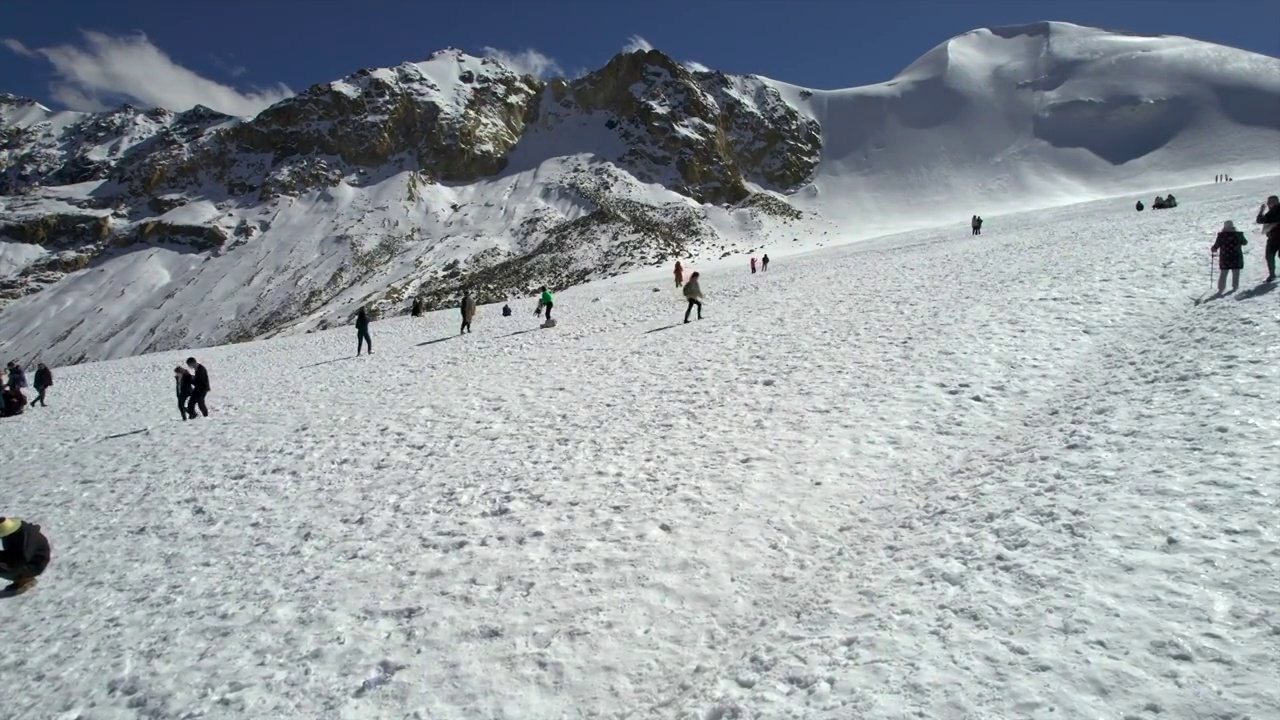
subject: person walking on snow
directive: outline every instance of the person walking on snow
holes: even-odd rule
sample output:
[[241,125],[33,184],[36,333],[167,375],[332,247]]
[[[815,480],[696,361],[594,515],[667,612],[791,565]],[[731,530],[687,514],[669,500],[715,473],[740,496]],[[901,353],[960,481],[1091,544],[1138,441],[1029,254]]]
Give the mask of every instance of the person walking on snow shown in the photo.
[[545,307],[545,318],[544,327],[548,327],[552,324],[551,314],[553,306],[553,295],[545,285],[540,288],[540,298],[534,313],[536,317]]
[[187,366],[193,374],[192,387],[186,408],[188,419],[196,419],[196,412],[197,406],[203,417],[208,417],[208,411],[205,400],[211,388],[208,373],[205,367],[196,361],[195,357],[189,357],[186,361]]
[[700,285],[699,279],[700,275],[698,272],[694,272],[683,289],[683,294],[688,303],[684,317],[684,323],[690,323],[690,315],[694,308],[697,307],[697,319],[701,321],[702,317],[701,311],[702,309]]
[[1280,254],[1280,197],[1271,194],[1261,208],[1254,222],[1263,226],[1262,230],[1267,239],[1265,250],[1265,258],[1268,270],[1268,275],[1265,282],[1274,282],[1276,278],[1276,272],[1275,263],[1277,254]]
[[47,407],[45,400],[47,391],[53,384],[53,378],[51,372],[44,363],[38,363],[33,386],[37,393],[37,398],[31,404],[33,407],[38,404],[43,407]]
[[357,358],[361,355],[362,348],[367,347],[368,354],[372,354],[372,349],[371,338],[369,332],[369,319],[365,307],[361,306],[358,311],[355,320],[355,325],[357,332]]
[[757,263],[756,259],[753,255],[750,259],[750,270],[753,275],[757,272]]
[[680,288],[683,284],[683,267],[680,261],[676,261],[674,269],[675,286]]
[[471,323],[476,311],[476,304],[468,289],[464,291],[461,303],[462,322],[460,333],[471,333]]
[[761,272],[767,272],[770,260],[768,255],[764,254],[762,258],[761,265]]
[[188,420],[187,404],[194,390],[194,376],[184,367],[180,365],[174,369],[175,379],[175,387],[178,407],[180,415],[183,420]]
[[1240,274],[1243,267],[1243,246],[1248,243],[1244,233],[1237,231],[1232,221],[1228,220],[1224,224],[1211,249],[1211,253],[1218,254],[1220,272],[1218,283],[1218,295],[1224,294],[1228,273],[1232,273],[1232,292],[1238,290]]
[[51,559],[51,549],[48,540],[43,534],[38,525],[24,522],[17,518],[0,517],[0,577],[11,582],[3,591],[9,594],[16,594],[30,589],[36,582],[36,578],[44,572]]

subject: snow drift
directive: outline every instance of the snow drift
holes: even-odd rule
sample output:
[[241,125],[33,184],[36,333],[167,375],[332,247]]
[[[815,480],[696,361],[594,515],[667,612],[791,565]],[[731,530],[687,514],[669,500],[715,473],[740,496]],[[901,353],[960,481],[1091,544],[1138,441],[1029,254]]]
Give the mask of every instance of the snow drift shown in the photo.
[[61,364],[315,330],[346,322],[361,303],[384,316],[404,312],[415,295],[440,308],[468,285],[486,302],[523,295],[541,283],[561,287],[682,259],[702,261],[763,249],[776,256],[885,233],[1135,192],[1147,196],[1228,172],[1239,179],[1280,169],[1280,60],[1182,37],[1151,37],[1055,23],[976,30],[940,44],[886,83],[847,90],[812,90],[760,77],[691,71],[657,51],[623,55],[581,80],[544,83],[453,49],[399,68],[367,70],[312,88],[249,119],[230,118],[199,107],[182,114],[130,108],[94,115],[55,112],[9,95],[0,101],[0,278],[0,320],[8,332],[0,354]]

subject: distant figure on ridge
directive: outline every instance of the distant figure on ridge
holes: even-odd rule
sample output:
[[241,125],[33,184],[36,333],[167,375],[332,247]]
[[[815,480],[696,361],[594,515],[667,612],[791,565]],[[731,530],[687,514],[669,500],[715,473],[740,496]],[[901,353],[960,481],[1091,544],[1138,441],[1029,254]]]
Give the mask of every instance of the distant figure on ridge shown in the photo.
[[512,310],[509,305],[504,303],[504,305],[502,309],[502,313],[503,317],[510,317],[512,314]]
[[750,259],[750,270],[753,275],[757,272],[757,260],[753,255]]
[[1218,283],[1218,295],[1224,294],[1228,273],[1232,273],[1232,292],[1238,290],[1240,274],[1243,267],[1243,246],[1247,245],[1247,240],[1244,233],[1237,230],[1232,220],[1226,220],[1210,251],[1218,255],[1220,272]]
[[702,320],[701,309],[702,311],[700,284],[699,280],[700,274],[697,272],[693,272],[683,290],[683,294],[688,303],[684,317],[684,323],[690,323],[690,315],[696,305],[697,311],[697,319]]
[[1275,262],[1277,254],[1280,254],[1280,197],[1272,194],[1261,207],[1257,216],[1255,222],[1263,226],[1262,231],[1266,237],[1265,255],[1268,271],[1266,282],[1274,282],[1276,278]]
[[33,407],[38,404],[43,407],[47,407],[45,400],[47,391],[53,384],[53,377],[51,371],[44,363],[40,362],[37,365],[33,386],[37,393],[37,398],[31,404]]
[[770,260],[768,255],[764,254],[762,258],[761,264],[761,268],[762,272],[767,272]]
[[366,345],[369,354],[372,354],[372,349],[371,338],[369,332],[369,319],[365,307],[361,306],[358,311],[355,320],[355,325],[357,332],[357,357],[361,356],[361,351]]
[[1144,210],[1144,204],[1140,200],[1135,204],[1136,211],[1141,212]]
[[2,592],[11,595],[22,593],[34,586],[37,578],[45,571],[51,559],[51,548],[48,540],[41,531],[39,525],[25,522],[17,518],[0,517],[0,577],[11,582]]
[[415,297],[411,306],[411,317],[418,317],[422,316],[423,306],[421,298]]
[[471,323],[474,317],[476,310],[476,304],[468,289],[464,291],[461,303],[462,324],[461,325],[460,333],[471,333]]
[[675,285],[680,288],[683,284],[683,267],[680,261],[677,260],[675,264],[674,271]]
[[542,326],[545,328],[554,326],[554,322],[551,317],[551,314],[554,303],[554,299],[552,294],[545,285],[540,288],[540,298],[534,313],[536,317],[545,307],[545,321]]
[[193,382],[191,394],[188,400],[187,411],[188,419],[195,419],[195,412],[198,407],[203,417],[207,417],[209,413],[205,403],[206,398],[211,388],[207,369],[193,357],[189,357],[186,361],[187,366],[193,374]]
[[981,234],[981,229],[983,222],[982,217],[975,215],[971,219],[971,226],[972,234],[976,236]]
[[175,388],[178,406],[181,418],[185,420],[189,419],[187,409],[187,405],[194,390],[194,377],[188,369],[180,365],[175,367],[174,371],[175,377]]

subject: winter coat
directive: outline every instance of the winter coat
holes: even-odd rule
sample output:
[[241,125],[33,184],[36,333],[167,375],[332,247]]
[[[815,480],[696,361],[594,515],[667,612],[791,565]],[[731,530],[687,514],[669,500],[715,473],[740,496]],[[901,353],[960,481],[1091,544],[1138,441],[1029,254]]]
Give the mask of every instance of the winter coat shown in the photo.
[[508,317],[512,315],[512,310],[509,305],[504,304],[502,310],[502,314],[504,317]]
[[10,366],[9,371],[9,386],[18,389],[27,387],[27,381],[24,372],[21,367],[15,366]]
[[1243,246],[1247,244],[1246,236],[1240,231],[1223,231],[1218,234],[1215,242],[1211,250],[1218,253],[1220,270],[1236,270],[1243,269]]
[[553,294],[548,290],[542,293],[540,297],[540,304],[545,306],[549,306],[553,304]]
[[208,373],[205,367],[201,364],[197,364],[194,371],[193,392],[198,393],[206,393],[210,391],[210,382]]
[[461,311],[463,319],[469,322],[474,318],[476,310],[476,304],[474,298],[469,295],[464,295],[461,304]]
[[195,381],[193,376],[189,371],[185,371],[179,376],[175,377],[176,394],[179,399],[184,399],[190,397],[194,390]]
[[363,311],[362,311],[357,314],[355,321],[355,325],[358,332],[368,332],[369,320],[367,314]]
[[0,564],[4,565],[3,572],[11,576],[35,577],[43,573],[51,558],[50,544],[38,525],[24,522],[15,518],[6,518],[0,521]]
[[12,416],[22,414],[27,403],[25,395],[15,388],[11,386],[2,391],[3,397],[3,416]]
[[1144,210],[1144,204],[1140,201],[1138,201],[1135,206],[1136,210],[1140,212]]
[[685,298],[694,300],[703,298],[700,289],[700,279],[691,279],[684,285],[683,294]]
[[54,383],[51,371],[47,367],[37,368],[34,378],[34,386],[37,391],[41,391],[53,386]]
[[1280,242],[1280,206],[1265,210],[1259,213],[1254,222],[1263,225],[1263,231],[1269,241]]

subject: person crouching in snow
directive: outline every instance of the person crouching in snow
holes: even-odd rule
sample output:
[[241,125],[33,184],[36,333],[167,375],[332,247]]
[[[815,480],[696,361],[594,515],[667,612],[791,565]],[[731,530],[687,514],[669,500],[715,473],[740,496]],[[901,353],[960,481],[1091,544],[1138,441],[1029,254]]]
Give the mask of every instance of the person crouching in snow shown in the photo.
[[1224,224],[1210,251],[1218,254],[1220,273],[1218,283],[1218,294],[1224,294],[1228,272],[1232,272],[1232,292],[1238,290],[1240,274],[1243,267],[1243,246],[1248,244],[1244,233],[1237,231],[1232,221],[1228,220]]
[[702,320],[701,309],[702,311],[700,284],[699,280],[700,274],[695,271],[690,277],[688,282],[683,289],[683,293],[688,302],[684,319],[684,323],[690,323],[690,315],[696,305],[697,311],[697,319]]
[[46,537],[42,534],[38,525],[24,522],[16,518],[0,517],[0,578],[11,581],[10,585],[3,590],[7,593],[18,593],[29,589],[46,569],[51,559],[50,545]]

